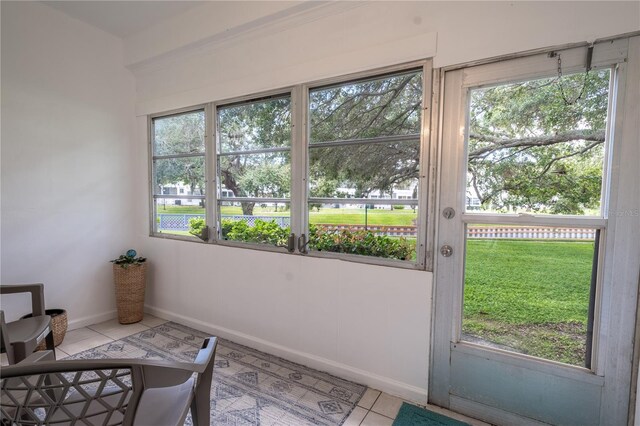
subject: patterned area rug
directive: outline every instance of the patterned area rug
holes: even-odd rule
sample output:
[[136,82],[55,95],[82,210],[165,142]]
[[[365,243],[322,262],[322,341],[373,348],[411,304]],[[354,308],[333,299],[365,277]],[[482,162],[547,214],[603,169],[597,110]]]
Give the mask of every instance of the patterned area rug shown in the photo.
[[[216,355],[211,396],[212,424],[218,426],[254,425],[258,426],[283,425],[297,426],[310,425],[341,425],[355,407],[365,391],[366,387],[232,342],[227,340],[219,339]],[[169,322],[150,329],[75,355],[69,359],[136,358],[193,361],[207,334],[173,322]],[[189,417],[186,424],[192,424]]]

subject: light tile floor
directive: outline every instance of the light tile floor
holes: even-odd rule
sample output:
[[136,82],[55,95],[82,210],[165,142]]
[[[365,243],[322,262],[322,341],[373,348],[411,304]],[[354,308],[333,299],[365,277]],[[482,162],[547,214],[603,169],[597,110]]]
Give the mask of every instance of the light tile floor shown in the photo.
[[[67,332],[63,341],[56,349],[56,358],[61,359],[127,336],[164,323],[166,320],[146,314],[142,321],[134,324],[122,325],[115,319],[101,323],[73,330]],[[343,426],[391,426],[404,400],[374,389],[368,388],[356,407],[346,421]],[[485,423],[435,406],[427,405],[427,409],[467,423],[473,426],[489,426]],[[2,354],[1,365],[7,365],[6,354]]]

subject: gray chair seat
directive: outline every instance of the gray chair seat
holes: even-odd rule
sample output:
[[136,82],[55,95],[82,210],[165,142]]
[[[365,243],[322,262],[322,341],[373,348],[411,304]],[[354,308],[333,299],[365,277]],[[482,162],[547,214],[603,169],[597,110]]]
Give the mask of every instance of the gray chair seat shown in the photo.
[[[189,409],[189,404],[194,395],[194,386],[195,380],[192,378],[180,385],[168,387],[149,389],[143,395],[140,401],[134,422],[135,426],[153,426],[165,424],[170,425],[175,425],[182,424],[188,413]],[[176,409],[176,407],[183,407],[183,410]]]
[[34,340],[38,344],[42,341],[51,330],[50,327],[51,318],[48,314],[41,316],[37,316],[6,323],[6,332],[7,330],[9,344],[14,344],[21,341]]

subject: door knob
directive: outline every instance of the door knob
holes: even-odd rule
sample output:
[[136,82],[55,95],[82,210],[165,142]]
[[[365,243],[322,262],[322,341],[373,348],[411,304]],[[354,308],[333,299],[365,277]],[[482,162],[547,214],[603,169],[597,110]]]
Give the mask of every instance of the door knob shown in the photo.
[[440,252],[443,257],[450,257],[453,253],[453,249],[451,246],[447,245],[443,245],[440,249]]

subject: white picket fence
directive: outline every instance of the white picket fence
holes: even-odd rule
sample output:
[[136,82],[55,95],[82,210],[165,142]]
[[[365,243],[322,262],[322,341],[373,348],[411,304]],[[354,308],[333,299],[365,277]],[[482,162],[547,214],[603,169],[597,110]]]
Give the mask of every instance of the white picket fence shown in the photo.
[[473,227],[471,226],[467,228],[467,238],[474,238],[505,239],[558,239],[581,240],[595,240],[595,229],[573,228],[533,227]]
[[[467,230],[467,238],[473,238],[496,239],[546,239],[569,240],[595,240],[595,229],[571,228],[535,227],[487,227],[469,226]],[[346,230],[355,231],[368,230],[380,234],[391,236],[416,237],[418,229],[414,226],[384,226],[370,225],[365,227],[364,225],[330,224],[316,224],[320,228],[329,231],[335,231]]]

